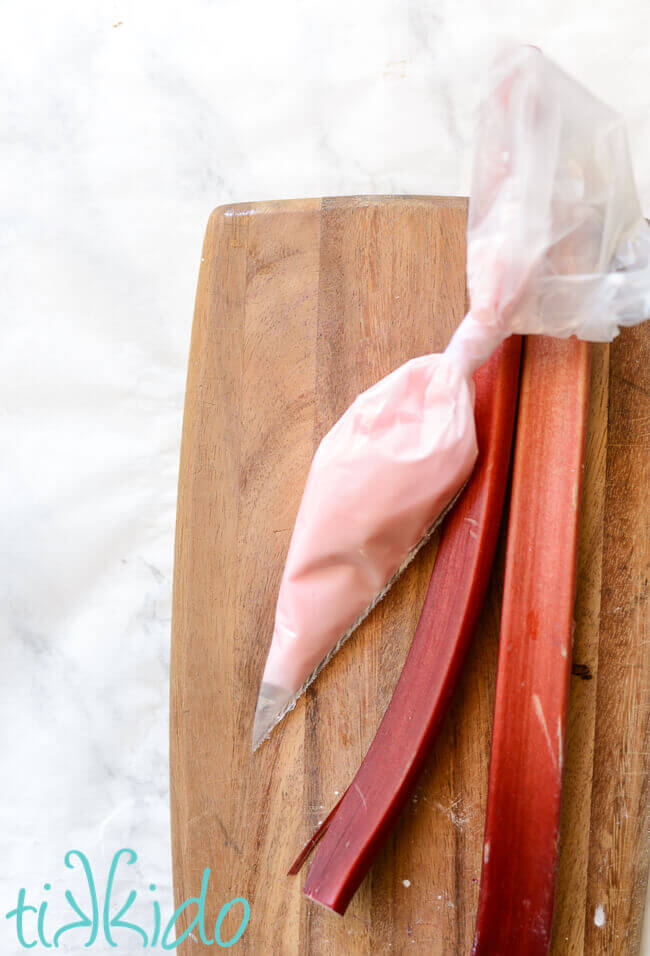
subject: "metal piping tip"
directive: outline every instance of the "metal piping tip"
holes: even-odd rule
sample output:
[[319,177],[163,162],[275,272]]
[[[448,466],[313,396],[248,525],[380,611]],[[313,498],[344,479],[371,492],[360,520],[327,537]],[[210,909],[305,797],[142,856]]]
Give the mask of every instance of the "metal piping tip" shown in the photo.
[[264,740],[268,737],[275,726],[288,711],[295,700],[295,694],[285,688],[268,683],[262,682],[257,702],[255,714],[252,741],[252,751],[255,752]]

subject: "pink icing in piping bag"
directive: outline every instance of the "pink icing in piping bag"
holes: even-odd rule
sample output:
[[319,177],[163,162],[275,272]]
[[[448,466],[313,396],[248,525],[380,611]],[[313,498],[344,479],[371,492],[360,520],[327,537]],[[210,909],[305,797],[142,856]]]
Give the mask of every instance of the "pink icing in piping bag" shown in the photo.
[[324,438],[314,456],[292,536],[278,598],[274,631],[261,683],[253,730],[253,750],[260,744],[409,563],[452,504],[471,473],[477,456],[472,375],[510,333],[535,333],[608,342],[622,326],[642,321],[650,307],[650,230],[642,218],[631,171],[624,128],[620,119],[531,46],[503,55],[491,68],[479,110],[468,224],[467,269],[471,307],[443,353],[414,358],[360,395]]

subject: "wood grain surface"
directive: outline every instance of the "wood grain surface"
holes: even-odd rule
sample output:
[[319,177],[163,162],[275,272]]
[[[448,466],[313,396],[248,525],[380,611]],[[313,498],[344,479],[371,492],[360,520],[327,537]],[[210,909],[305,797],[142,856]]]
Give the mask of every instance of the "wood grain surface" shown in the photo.
[[[437,545],[432,541],[256,755],[250,753],[253,714],[286,550],[311,458],[320,439],[358,392],[412,356],[443,348],[465,311],[465,200],[428,197],[355,197],[221,207],[210,218],[203,248],[189,366],[179,485],[171,669],[171,797],[175,895],[178,903],[199,893],[204,868],[211,867],[206,923],[210,937],[221,906],[234,897],[245,896],[251,903],[251,922],[233,951],[254,954],[465,954],[471,951],[480,873],[503,567],[503,539],[480,625],[447,721],[414,799],[343,919],[303,899],[300,879],[285,874],[299,849],[348,784],[371,741],[401,669],[421,608]],[[554,954],[638,953],[648,865],[648,727],[650,719],[650,637],[648,633],[650,328],[628,330],[611,346],[594,346],[580,548],[573,677],[571,681],[560,863],[553,946]],[[179,949],[185,955],[211,951],[195,932]],[[224,940],[234,931],[242,913],[236,905],[221,926]]]

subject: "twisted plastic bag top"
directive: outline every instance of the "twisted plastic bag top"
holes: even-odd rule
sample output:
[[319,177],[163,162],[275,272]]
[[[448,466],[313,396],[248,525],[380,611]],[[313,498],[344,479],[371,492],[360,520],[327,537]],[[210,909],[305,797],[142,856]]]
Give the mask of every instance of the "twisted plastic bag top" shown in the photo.
[[642,217],[632,171],[625,128],[621,118],[532,47],[523,47],[494,63],[479,107],[467,235],[467,273],[472,313],[492,334],[483,347],[476,342],[475,368],[490,354],[492,343],[514,333],[577,337],[591,341],[611,341],[623,326],[636,324],[650,314],[650,228]]
[[406,566],[458,494],[477,460],[472,374],[510,333],[539,333],[561,337],[574,334],[591,341],[611,341],[622,326],[638,323],[650,314],[650,230],[641,216],[622,120],[530,46],[500,58],[488,76],[479,110],[468,224],[467,269],[471,308],[442,355],[428,355],[408,362],[359,396],[323,440],[314,457],[297,517],[278,597],[275,625],[256,710],[252,745],[258,746]]

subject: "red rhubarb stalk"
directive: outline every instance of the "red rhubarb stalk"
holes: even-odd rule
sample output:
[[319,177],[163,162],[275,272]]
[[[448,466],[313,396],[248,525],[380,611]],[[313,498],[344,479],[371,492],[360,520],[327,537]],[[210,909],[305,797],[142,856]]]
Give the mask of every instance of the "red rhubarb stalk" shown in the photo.
[[321,840],[304,886],[304,894],[342,915],[409,798],[443,721],[486,591],[494,555],[508,474],[517,397],[521,340],[515,336],[505,342],[476,375],[476,423],[480,456],[471,478],[453,510],[444,522],[438,553],[419,623],[395,692],[374,739],[351,785],[290,870],[296,872],[316,843]]
[[509,522],[482,874],[474,956],[491,956],[496,953],[541,956],[549,951],[557,867],[563,758],[571,659],[579,519],[589,387],[589,345],[580,341],[532,337],[525,341]]

